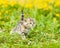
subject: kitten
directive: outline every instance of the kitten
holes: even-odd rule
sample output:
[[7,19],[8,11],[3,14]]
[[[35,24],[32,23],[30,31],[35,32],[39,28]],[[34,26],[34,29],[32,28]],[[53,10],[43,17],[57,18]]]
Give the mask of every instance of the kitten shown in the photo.
[[29,31],[34,25],[34,20],[32,18],[28,18],[24,19],[24,14],[22,12],[21,19],[17,24],[10,32],[11,35],[12,33],[17,32],[19,34],[20,34],[22,39],[26,39],[25,34],[29,32]]

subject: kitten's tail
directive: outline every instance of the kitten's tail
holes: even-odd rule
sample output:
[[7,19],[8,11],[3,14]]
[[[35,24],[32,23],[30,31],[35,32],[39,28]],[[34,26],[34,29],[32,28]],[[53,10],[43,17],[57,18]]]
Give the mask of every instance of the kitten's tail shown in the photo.
[[24,14],[22,9],[21,13],[22,11],[21,15],[21,19],[23,22],[24,18]]

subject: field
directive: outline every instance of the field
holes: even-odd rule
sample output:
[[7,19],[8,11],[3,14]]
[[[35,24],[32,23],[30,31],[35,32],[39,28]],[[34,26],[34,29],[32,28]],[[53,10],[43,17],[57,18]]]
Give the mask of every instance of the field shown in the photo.
[[[60,0],[37,0],[39,1],[35,0],[19,0],[21,1],[17,0],[10,0],[12,1],[4,0],[6,1],[1,0],[0,3],[0,48],[60,48]],[[21,39],[19,34],[15,33],[12,35],[10,35],[10,31],[16,24],[19,20],[20,19],[21,11],[22,9],[24,12],[25,17],[24,15],[25,19],[26,17],[30,17],[35,19],[35,22],[36,26],[32,29],[34,30],[30,30],[29,35],[25,36],[28,38],[25,40],[23,40]]]

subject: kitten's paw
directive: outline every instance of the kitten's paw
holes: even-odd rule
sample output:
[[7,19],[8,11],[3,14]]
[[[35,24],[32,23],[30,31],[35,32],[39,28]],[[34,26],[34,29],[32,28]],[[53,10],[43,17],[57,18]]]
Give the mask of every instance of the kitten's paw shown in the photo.
[[25,40],[27,38],[24,36],[22,36],[22,40]]

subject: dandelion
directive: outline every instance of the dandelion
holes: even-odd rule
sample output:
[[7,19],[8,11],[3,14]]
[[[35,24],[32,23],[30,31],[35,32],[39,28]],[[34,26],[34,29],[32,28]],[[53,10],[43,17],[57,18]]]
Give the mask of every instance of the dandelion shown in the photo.
[[42,9],[43,8],[42,1],[43,0],[37,0],[39,1],[35,0],[34,2],[34,6],[38,8],[38,9]]
[[38,3],[37,7],[38,9],[42,9],[43,7],[43,5],[41,4],[39,5]]
[[33,8],[33,4],[32,1],[28,0],[26,0],[25,5],[26,8]]
[[60,17],[60,14],[57,13],[56,15],[55,13],[56,17]]
[[5,5],[8,4],[8,0],[6,0],[1,3]]
[[0,5],[1,3],[2,7],[6,7],[8,4],[8,0],[2,1],[4,0],[0,0]]
[[55,3],[56,8],[58,6],[60,6],[60,0],[56,0]]
[[3,2],[4,1],[0,0],[0,5],[3,3]]
[[33,8],[33,5],[29,3],[24,6],[27,8]]
[[6,4],[2,5],[2,8],[4,8],[8,6],[9,5]]
[[11,1],[10,0],[9,5],[13,6],[17,3],[15,1]]
[[18,0],[17,4],[19,4],[21,6],[25,6],[25,0],[19,0],[21,1]]
[[49,3],[55,2],[54,1],[54,0],[44,0]]
[[49,7],[47,3],[45,1],[43,4],[43,8],[46,10],[48,10],[48,6]]

